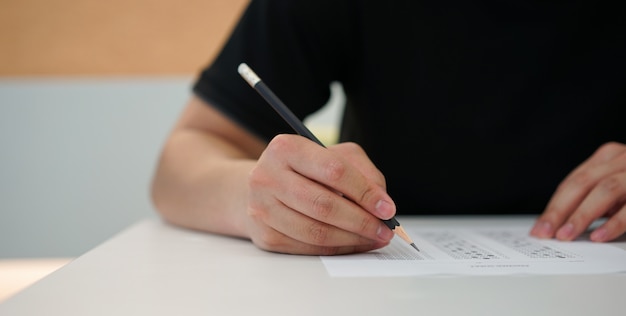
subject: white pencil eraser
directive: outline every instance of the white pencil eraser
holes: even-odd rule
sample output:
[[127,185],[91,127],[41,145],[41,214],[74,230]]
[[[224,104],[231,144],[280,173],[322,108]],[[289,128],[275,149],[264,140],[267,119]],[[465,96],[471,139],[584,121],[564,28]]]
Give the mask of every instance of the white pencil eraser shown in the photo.
[[241,63],[238,67],[238,71],[241,76],[247,81],[250,86],[254,87],[257,83],[261,81],[261,80],[256,74],[247,64],[243,63]]

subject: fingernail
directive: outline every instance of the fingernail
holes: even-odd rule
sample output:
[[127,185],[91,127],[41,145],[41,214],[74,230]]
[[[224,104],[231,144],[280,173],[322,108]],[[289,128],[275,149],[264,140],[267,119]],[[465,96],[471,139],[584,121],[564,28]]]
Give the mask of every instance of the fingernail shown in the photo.
[[375,207],[376,215],[380,218],[384,219],[388,219],[392,217],[394,213],[394,209],[392,204],[384,200],[380,200],[376,203]]
[[590,235],[590,239],[593,241],[597,242],[601,242],[605,241],[606,238],[608,233],[607,229],[603,227],[601,227],[597,229]]
[[379,239],[385,242],[387,242],[391,240],[394,236],[394,232],[387,227],[386,225],[382,224],[380,225],[379,226],[377,232]]
[[542,221],[538,223],[537,223],[533,229],[533,235],[535,235],[541,237],[552,237],[552,224],[549,223],[551,222]]
[[567,240],[571,239],[572,236],[574,231],[574,225],[571,223],[567,223],[558,230],[557,234],[557,238],[560,240]]

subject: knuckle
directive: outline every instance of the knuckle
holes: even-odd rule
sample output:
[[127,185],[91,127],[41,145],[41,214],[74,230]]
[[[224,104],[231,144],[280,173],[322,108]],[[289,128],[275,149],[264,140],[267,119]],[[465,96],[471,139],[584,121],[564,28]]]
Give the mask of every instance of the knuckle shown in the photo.
[[264,152],[264,155],[272,156],[276,156],[280,157],[283,153],[288,152],[293,152],[294,150],[292,147],[294,146],[290,139],[289,135],[283,134],[279,134],[274,137],[268,144]]
[[365,232],[377,227],[377,225],[378,224],[374,223],[374,219],[369,216],[364,216],[362,220],[360,221],[359,228],[361,232]]
[[374,181],[380,186],[383,188],[385,188],[387,187],[386,183],[386,179],[382,172],[377,170]]
[[251,181],[255,180],[260,177],[259,173],[260,173],[258,165],[256,166],[255,166],[249,171],[248,176],[249,181]]
[[269,215],[267,211],[263,208],[257,205],[250,203],[249,208],[248,206],[247,212],[248,216],[256,221],[261,222],[265,222],[267,219]]
[[269,143],[267,148],[279,150],[289,147],[290,142],[287,140],[289,139],[286,134],[278,134],[280,135],[276,135]]
[[315,217],[323,221],[331,217],[334,212],[335,207],[333,199],[327,194],[322,193],[316,196],[313,200],[313,204],[312,209]]
[[587,170],[581,170],[581,171],[575,174],[574,174],[565,181],[563,182],[564,186],[572,187],[577,188],[582,188],[590,186],[593,181],[593,177],[591,173]]
[[344,145],[346,150],[353,153],[359,154],[363,154],[364,152],[363,148],[361,146],[354,142],[345,142]]
[[323,170],[324,178],[329,181],[332,182],[336,181],[340,179],[345,176],[346,170],[346,165],[341,162],[337,160],[333,159],[326,163],[326,164],[323,168]]
[[261,168],[257,166],[253,167],[248,174],[248,187],[250,188],[267,187],[270,182],[271,177],[268,177],[266,172]]
[[616,151],[621,149],[622,146],[619,143],[612,141],[603,144],[598,148],[597,153],[601,155],[610,154],[616,152]]
[[605,143],[598,148],[594,154],[594,156],[600,157],[602,161],[603,160],[605,161],[610,159],[616,155],[618,153],[624,151],[624,146],[616,142],[611,141],[613,142],[609,142]]
[[614,177],[609,177],[602,180],[598,185],[598,186],[601,190],[609,195],[614,196],[619,196],[623,194],[624,190],[624,184],[619,178],[612,176]]
[[359,201],[364,204],[365,202],[370,200],[372,196],[374,196],[375,195],[377,191],[376,188],[370,186],[366,186],[360,194]]
[[318,245],[325,245],[328,241],[330,233],[330,228],[323,224],[319,223],[312,223],[308,228],[308,233],[309,237],[313,244]]
[[274,251],[278,250],[282,248],[284,244],[282,236],[272,230],[267,229],[269,230],[265,230],[258,235],[255,242],[259,248],[264,249],[270,251]]

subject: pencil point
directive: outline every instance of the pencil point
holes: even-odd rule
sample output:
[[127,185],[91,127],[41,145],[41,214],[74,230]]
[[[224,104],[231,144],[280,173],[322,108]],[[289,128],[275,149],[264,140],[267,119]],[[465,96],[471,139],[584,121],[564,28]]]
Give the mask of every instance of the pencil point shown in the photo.
[[401,226],[397,226],[394,231],[397,235],[401,237],[407,244],[409,244],[419,252],[421,252],[420,251],[415,244],[411,239],[406,232]]
[[419,252],[421,252],[417,246],[413,243],[409,244]]

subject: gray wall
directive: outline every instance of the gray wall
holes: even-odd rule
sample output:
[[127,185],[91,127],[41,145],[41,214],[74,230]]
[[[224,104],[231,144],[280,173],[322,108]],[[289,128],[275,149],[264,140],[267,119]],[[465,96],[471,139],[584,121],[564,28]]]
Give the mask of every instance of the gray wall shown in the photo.
[[[163,141],[190,95],[191,78],[78,78],[0,79],[0,258],[27,257],[77,257],[138,220],[156,216],[149,199],[149,183]],[[341,98],[335,97],[328,108],[308,123],[336,124]],[[333,90],[336,94],[341,89],[334,85]]]
[[132,223],[144,217],[155,216],[150,203],[148,185],[162,142],[188,97],[189,78],[121,79],[7,79],[0,81],[0,257],[73,257],[83,253]]

